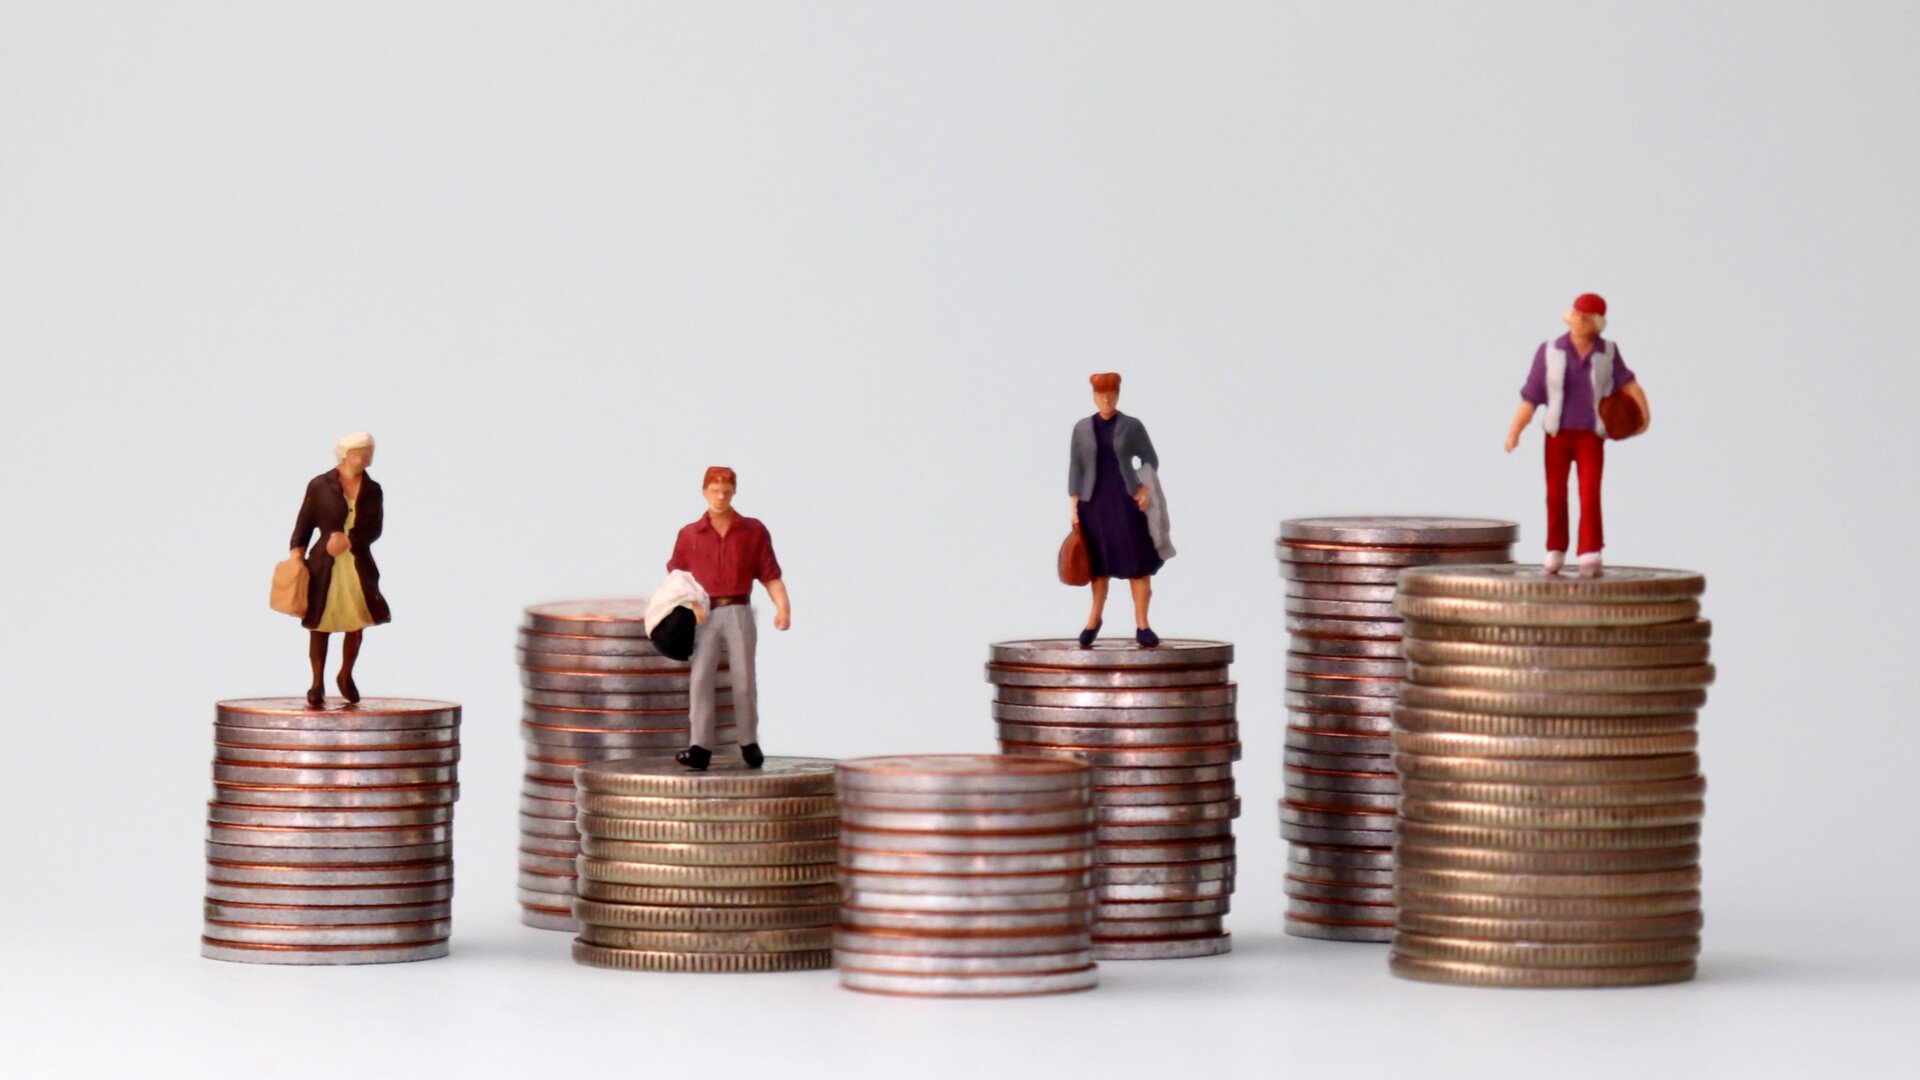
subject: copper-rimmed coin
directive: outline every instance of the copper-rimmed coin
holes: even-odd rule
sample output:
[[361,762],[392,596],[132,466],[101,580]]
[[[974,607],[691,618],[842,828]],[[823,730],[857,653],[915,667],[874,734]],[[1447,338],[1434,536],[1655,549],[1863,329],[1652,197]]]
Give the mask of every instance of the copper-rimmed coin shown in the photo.
[[1425,515],[1359,515],[1296,518],[1281,522],[1280,543],[1335,544],[1351,546],[1404,546],[1445,548],[1480,545],[1510,545],[1519,539],[1519,524],[1503,519],[1440,517]]
[[1404,625],[1408,640],[1463,642],[1513,646],[1639,646],[1705,642],[1711,635],[1711,621],[1696,619],[1638,625],[1563,625],[1545,626],[1450,622],[1408,618]]
[[1612,565],[1596,576],[1553,574],[1536,564],[1511,564],[1465,568],[1431,567],[1407,570],[1398,581],[1406,593],[1440,597],[1470,598],[1496,601],[1555,602],[1653,602],[1694,598],[1706,591],[1705,575],[1689,571]]
[[1566,920],[1556,919],[1509,919],[1448,915],[1411,911],[1397,913],[1396,922],[1398,929],[1418,934],[1496,941],[1525,942],[1651,941],[1674,938],[1697,937],[1704,923],[1699,911],[1643,918]]
[[1388,737],[1382,736],[1307,729],[1289,726],[1285,733],[1286,745],[1292,748],[1314,752],[1350,756],[1384,755],[1392,753],[1393,745]]
[[1285,618],[1285,626],[1296,642],[1306,639],[1315,643],[1310,646],[1296,646],[1316,652],[1326,653],[1328,647],[1320,642],[1324,639],[1361,639],[1392,642],[1396,653],[1403,634],[1402,622],[1399,618],[1376,619],[1361,619],[1324,616],[1312,616],[1290,613]]
[[293,785],[227,782],[214,784],[214,800],[226,804],[241,806],[343,809],[449,806],[458,798],[458,785],[453,783],[416,785],[336,787],[310,787]]
[[1159,708],[1114,708],[1017,705],[995,702],[990,705],[991,718],[1004,722],[1071,726],[1214,723],[1236,720],[1236,706],[1232,704]]
[[1235,786],[1231,780],[1206,783],[1121,786],[1094,788],[1094,794],[1102,811],[1126,807],[1168,807],[1230,800],[1235,797]]
[[815,950],[832,947],[833,928],[829,926],[734,930],[663,930],[582,923],[578,940],[603,947],[686,953],[775,953]]
[[1442,870],[1401,866],[1397,870],[1396,885],[1402,889],[1417,891],[1446,891],[1510,896],[1567,897],[1624,896],[1674,892],[1698,887],[1701,877],[1698,867],[1631,873],[1597,874],[1516,874],[1460,870]]
[[1098,968],[1090,963],[1083,968],[1038,974],[958,976],[880,973],[842,968],[841,984],[848,989],[871,993],[918,997],[1021,997],[1076,992],[1095,988],[1098,984]]
[[1160,901],[1138,901],[1100,902],[1095,907],[1095,918],[1109,920],[1121,920],[1226,915],[1231,909],[1231,898],[1222,896],[1213,898]]
[[1072,727],[1028,725],[1000,722],[997,734],[1004,741],[1033,744],[1098,749],[1138,747],[1184,746],[1237,741],[1239,730],[1237,723],[1167,726],[1126,726]]
[[1331,809],[1308,803],[1299,803],[1290,799],[1282,802],[1280,808],[1282,821],[1316,828],[1392,830],[1395,817],[1393,808],[1353,808]]
[[821,884],[836,880],[833,862],[775,865],[721,866],[650,863],[589,857],[584,854],[578,859],[577,870],[580,877],[616,883],[696,888],[768,887]]
[[1155,865],[1105,865],[1096,867],[1093,872],[1093,883],[1101,888],[1101,900],[1110,899],[1104,887],[1130,885],[1147,885],[1233,879],[1236,868],[1236,860],[1229,856],[1210,860],[1172,862]]
[[1410,706],[1464,712],[1535,716],[1632,716],[1669,714],[1696,710],[1706,702],[1706,690],[1657,690],[1628,693],[1527,693],[1424,685],[1409,681],[1403,688],[1400,700]]
[[[1294,844],[1289,849],[1289,857],[1291,861],[1303,864],[1322,865],[1335,868],[1389,871],[1393,868],[1395,855],[1392,847],[1359,848],[1347,846],[1329,846],[1310,844]],[[1315,874],[1304,874],[1310,877],[1323,876]]]
[[1296,787],[1290,787],[1286,793],[1286,801],[1298,806],[1340,811],[1353,809],[1391,811],[1398,807],[1399,793],[1356,792]]
[[1346,922],[1375,923],[1392,922],[1395,910],[1390,902],[1375,903],[1357,902],[1335,902],[1290,897],[1287,908],[1288,914]]
[[315,866],[327,865],[349,867],[375,863],[390,864],[427,862],[450,858],[452,844],[441,842],[406,846],[327,848],[281,846],[276,847],[208,841],[205,846],[206,856],[211,862],[255,863],[270,861],[277,864]]
[[1075,792],[1086,787],[1086,769],[1076,763],[1043,757],[955,754],[870,757],[840,762],[837,769],[839,789],[856,799],[856,792],[918,793],[945,796],[994,793]]
[[1283,555],[1279,563],[1281,576],[1289,581],[1381,585],[1391,586],[1397,583],[1400,567],[1327,563],[1295,562],[1286,560]]
[[1096,900],[1101,903],[1110,903],[1144,901],[1162,902],[1179,900],[1220,899],[1229,898],[1234,890],[1235,879],[1231,874],[1226,877],[1143,883],[1118,883],[1098,885],[1095,889]]
[[249,863],[209,862],[207,879],[231,885],[257,885],[274,887],[321,886],[342,886],[359,887],[437,884],[451,881],[453,876],[451,859],[427,862],[399,864],[379,864],[357,867],[318,867],[257,862]]
[[1289,580],[1284,591],[1287,597],[1308,600],[1324,600],[1390,604],[1396,593],[1396,585],[1391,582],[1374,584],[1368,583]]
[[1392,904],[1392,885],[1338,883],[1288,875],[1284,884],[1286,895],[1291,898],[1310,901],[1334,903],[1367,903]]
[[1031,792],[906,792],[843,790],[838,795],[843,806],[875,810],[982,813],[1001,811],[1061,810],[1093,805],[1093,792],[1084,786],[1078,788]]
[[215,760],[223,763],[260,764],[322,768],[391,767],[453,764],[460,759],[458,743],[422,748],[333,750],[298,747],[293,748],[240,746],[228,743],[215,742]]
[[1230,705],[1235,703],[1237,688],[1232,684],[1213,687],[1191,687],[1156,690],[1113,690],[1057,689],[1001,686],[996,691],[995,700],[1001,704],[1063,708],[1091,708],[1112,709],[1201,707]]
[[1157,865],[1199,863],[1231,858],[1235,852],[1235,841],[1229,836],[1225,837],[1186,841],[1148,842],[1109,842],[1100,844],[1098,853],[1102,870],[1134,865]]
[[1365,638],[1351,637],[1338,634],[1309,634],[1295,631],[1291,637],[1291,647],[1297,655],[1310,655],[1327,658],[1382,659],[1403,659],[1403,643],[1398,635],[1384,638],[1369,637]]
[[[636,713],[669,716],[685,711],[688,701],[689,681],[684,677],[670,677],[662,676],[639,692],[615,692],[610,689],[588,692],[524,688],[522,694],[523,707],[531,713],[554,709],[567,709],[587,712]],[[717,697],[730,702],[730,696],[717,690]]]
[[1399,910],[1493,918],[1532,919],[1594,919],[1649,918],[1699,911],[1701,896],[1697,890],[1612,896],[1528,896],[1419,890],[1399,885],[1395,894]]
[[667,752],[677,747],[685,747],[691,740],[687,729],[672,729],[653,731],[613,730],[570,730],[523,723],[520,729],[522,739],[533,746],[547,750],[562,748],[600,759],[623,759],[631,757],[649,757],[658,760],[671,760]]
[[1618,873],[1682,869],[1699,863],[1700,850],[1699,844],[1682,844],[1666,847],[1622,850],[1542,851],[1449,847],[1408,844],[1397,851],[1400,865],[1429,869],[1449,869],[1526,874],[1531,873]]
[[574,874],[551,874],[520,870],[517,876],[517,886],[522,891],[571,895],[576,891],[578,880]]
[[1519,805],[1427,799],[1404,796],[1398,810],[1404,820],[1464,824],[1513,829],[1569,829],[1584,830],[1649,828],[1699,823],[1704,814],[1704,802],[1698,799],[1631,805]]
[[1226,954],[1231,951],[1232,939],[1228,932],[1188,938],[1126,940],[1122,939],[1096,939],[1093,952],[1096,960],[1119,961],[1193,958]]
[[1394,946],[1397,955],[1413,958],[1544,968],[1638,967],[1689,961],[1699,956],[1700,941],[1697,936],[1670,937],[1646,941],[1569,942],[1565,941],[1497,941],[1416,933],[1404,925],[1399,927]]
[[1425,686],[1488,690],[1506,693],[1547,694],[1636,694],[1704,689],[1714,681],[1715,670],[1711,664],[1652,668],[1558,669],[1535,669],[1449,664],[1413,664],[1409,678]]
[[995,685],[1060,688],[1103,689],[1145,689],[1219,685],[1227,682],[1227,668],[1223,665],[1179,667],[1118,669],[1065,669],[1053,667],[988,663],[986,667],[986,681]]
[[915,874],[973,874],[996,875],[1034,873],[1064,873],[1090,868],[1094,863],[1094,848],[1083,841],[1079,846],[1060,850],[1019,853],[936,853],[875,851],[843,846],[839,852],[839,864],[847,870]]
[[840,873],[839,882],[850,893],[919,893],[958,896],[1002,896],[1021,893],[1058,893],[1088,888],[1093,881],[1086,870],[1063,873],[1033,873],[994,875],[960,874],[952,875],[892,873],[847,870]]
[[606,817],[582,813],[576,820],[580,832],[607,839],[661,843],[724,844],[749,844],[804,841],[830,841],[838,835],[838,822],[836,817],[817,817],[778,821],[669,821]]
[[1382,567],[1397,569],[1412,566],[1492,563],[1511,560],[1511,545],[1500,544],[1457,548],[1424,548],[1295,543],[1280,545],[1277,549],[1278,558],[1286,564]]
[[1396,842],[1395,833],[1390,830],[1369,830],[1354,828],[1317,827],[1282,821],[1281,836],[1290,842],[1338,846],[1370,847],[1391,846]]
[[216,704],[216,724],[256,728],[286,728],[308,731],[340,730],[344,731],[397,730],[457,726],[461,718],[461,706],[451,702],[400,698],[367,698],[356,704],[338,702],[319,708],[310,707],[303,698],[275,697],[224,700]]
[[686,692],[690,685],[690,676],[683,670],[601,672],[520,667],[519,676],[522,687],[531,690],[610,696],[629,694],[657,694],[669,692]]
[[888,892],[849,888],[844,894],[843,906],[878,911],[939,914],[1024,914],[1082,909],[1091,901],[1091,892],[1087,887],[1051,892],[951,894],[916,892]]
[[1372,678],[1404,679],[1407,669],[1407,661],[1397,658],[1359,657],[1332,657],[1292,651],[1286,655],[1287,669],[1290,673],[1326,677]]
[[200,955],[206,958],[241,963],[315,966],[411,962],[448,956],[449,948],[447,940],[424,943],[357,946],[292,946],[230,942],[203,935]]
[[717,763],[703,771],[693,771],[673,761],[622,760],[595,764],[577,770],[574,780],[579,791],[624,796],[694,798],[737,798],[760,799],[831,795],[834,791],[834,759],[772,756],[759,768],[749,768],[738,762]]
[[1328,694],[1345,696],[1391,698],[1396,697],[1403,680],[1399,677],[1361,676],[1323,676],[1289,673],[1284,681],[1287,690],[1304,694]]
[[1240,808],[1238,799],[1225,799],[1220,801],[1173,804],[1169,805],[1101,805],[1097,811],[1097,821],[1103,826],[1161,824],[1223,820],[1238,817]]
[[1504,645],[1465,641],[1445,641],[1414,638],[1404,643],[1408,661],[1429,665],[1450,664],[1511,668],[1552,669],[1590,669],[1649,668],[1705,664],[1711,650],[1706,640],[1644,645]]
[[580,853],[591,858],[696,867],[751,867],[832,862],[838,849],[838,839],[778,842],[725,843],[703,842],[687,843],[632,841],[605,838],[585,833],[580,840]]
[[329,788],[390,787],[405,785],[442,785],[454,783],[457,778],[456,765],[349,768],[308,768],[260,763],[234,764],[216,761],[213,765],[213,777],[216,784],[261,784],[277,786],[300,786]]
[[1024,913],[936,913],[921,911],[895,911],[868,909],[844,905],[838,910],[841,925],[863,929],[923,930],[933,932],[987,933],[1003,931],[1054,933],[1086,932],[1092,924],[1092,907],[1090,903],[1074,909]]
[[414,944],[447,939],[451,929],[451,920],[443,919],[399,924],[299,925],[241,923],[208,918],[205,922],[205,938],[228,944],[248,944],[305,947],[358,947],[394,944]]
[[1555,738],[1488,736],[1455,733],[1396,730],[1391,737],[1394,748],[1403,754],[1456,757],[1555,759],[1630,757],[1668,757],[1694,752],[1698,742],[1697,732],[1689,731],[1653,735],[1598,738]]
[[1696,961],[1635,967],[1541,968],[1433,960],[1395,954],[1390,959],[1390,969],[1395,976],[1412,980],[1458,985],[1493,987],[1554,988],[1599,988],[1653,985],[1686,981],[1696,976]]
[[523,835],[572,840],[577,841],[579,834],[574,820],[561,818],[546,818],[525,814],[519,815],[520,829]]
[[1077,830],[1091,827],[1095,821],[1095,810],[1090,806],[1053,810],[992,811],[976,813],[956,811],[906,811],[874,810],[846,805],[840,813],[843,829],[852,830],[919,833],[1021,833]]
[[1414,707],[1403,703],[1394,710],[1393,723],[1406,730],[1509,737],[1566,738],[1606,738],[1674,733],[1695,730],[1698,713],[1690,711],[1663,715],[1592,717],[1557,717],[1501,715]]
[[1568,601],[1514,602],[1412,594],[1402,591],[1392,606],[1394,612],[1405,619],[1414,620],[1506,626],[1589,627],[1635,626],[1695,620],[1701,607],[1697,600],[1598,602]]
[[1095,829],[1095,841],[1105,849],[1109,844],[1163,843],[1232,837],[1233,823],[1231,819],[1217,819],[1165,824],[1103,825]]
[[1317,714],[1322,713],[1362,714],[1382,716],[1390,716],[1394,701],[1392,697],[1377,697],[1349,694],[1315,693],[1287,690],[1283,698],[1287,709]]
[[1403,843],[1450,847],[1474,847],[1500,850],[1567,851],[1645,850],[1698,843],[1701,827],[1698,823],[1649,828],[1531,829],[1431,822],[1402,819],[1397,822],[1397,829]]
[[672,660],[664,656],[631,653],[617,654],[542,651],[521,647],[515,649],[516,661],[523,667],[551,670],[620,674],[658,672],[686,673],[689,669],[686,662]]
[[238,726],[215,721],[214,732],[216,745],[275,750],[359,750],[444,748],[458,745],[458,726],[453,724],[429,728],[354,730],[308,730],[296,728],[265,728]]
[[1082,938],[1078,947],[1033,953],[946,955],[899,951],[862,950],[836,945],[836,963],[844,973],[862,972],[961,978],[981,978],[1084,970],[1092,961],[1090,942]]
[[353,809],[263,808],[233,805],[214,801],[208,804],[208,822],[224,825],[287,827],[306,829],[335,829],[365,827],[389,828],[426,826],[450,823],[452,819],[452,805],[414,808],[380,809]]
[[1285,766],[1298,769],[1316,769],[1322,772],[1364,774],[1380,776],[1394,776],[1393,755],[1347,755],[1315,752],[1288,747],[1283,750],[1283,761]]
[[1096,790],[1133,786],[1163,788],[1170,786],[1230,782],[1233,778],[1233,766],[1229,763],[1200,766],[1127,768],[1115,767],[1096,767],[1091,770],[1091,780]]
[[[690,698],[687,694],[673,693],[648,697],[648,706],[623,708],[522,704],[522,719],[529,722],[564,728],[605,729],[666,729],[687,727]],[[715,703],[717,718],[720,723],[731,724],[733,710],[730,690],[716,690]]]
[[[1399,789],[1399,778],[1391,772],[1358,772],[1331,770],[1289,765],[1283,770],[1283,777],[1289,789],[1304,791],[1329,791],[1339,793],[1364,793],[1388,797],[1397,796]],[[1300,797],[1305,801],[1313,800],[1304,794]]]
[[[1392,868],[1373,870],[1303,863],[1290,858],[1287,864],[1287,875],[1292,878],[1332,885],[1358,886],[1377,888],[1390,888],[1393,880]],[[1306,845],[1290,845],[1295,850]]]
[[1002,956],[1041,955],[1087,949],[1090,945],[1088,934],[1084,929],[1063,933],[1013,933],[1001,932],[978,934],[952,933],[945,934],[853,927],[841,924],[833,931],[833,947],[837,950],[886,955],[927,956]]
[[1387,620],[1397,618],[1397,612],[1392,602],[1359,602],[1336,600],[1320,600],[1288,596],[1286,608],[1288,614],[1306,618],[1333,617],[1343,618]]
[[[1629,757],[1563,757],[1547,758],[1451,756],[1401,752],[1393,756],[1393,763],[1403,778],[1441,781],[1540,784],[1638,783],[1682,779],[1697,776],[1701,761],[1696,753],[1684,753]],[[1553,739],[1532,739],[1532,743],[1549,743]]]
[[1096,939],[1105,942],[1133,939],[1161,938],[1220,933],[1223,928],[1223,917],[1218,915],[1180,917],[1158,917],[1122,920],[1103,919],[1093,925],[1093,934]]
[[1154,649],[1140,649],[1130,639],[1099,639],[1089,648],[1081,647],[1077,640],[1068,638],[998,642],[990,646],[989,663],[1070,668],[1107,668],[1225,666],[1233,660],[1233,646],[1226,642],[1167,638]]
[[650,820],[710,821],[773,820],[834,816],[837,808],[832,796],[813,796],[766,798],[692,798],[613,795],[595,792],[581,792],[575,800],[579,811],[599,816],[640,818]]
[[572,799],[548,799],[522,794],[519,804],[520,814],[524,817],[541,817],[568,822],[573,822],[577,807]]
[[204,914],[207,921],[237,925],[260,926],[335,926],[413,924],[450,919],[451,902],[416,904],[350,906],[304,906],[245,903],[210,899],[204,902]]
[[1050,756],[1068,756],[1098,767],[1148,768],[1153,767],[1181,767],[1228,763],[1239,760],[1242,748],[1238,742],[1185,746],[1168,746],[1148,748],[1103,749],[1024,742],[1002,739],[1000,744],[1008,753]]
[[237,902],[276,906],[297,907],[305,906],[338,907],[404,905],[445,902],[452,898],[453,888],[451,881],[410,885],[376,886],[271,886],[236,884],[209,880],[205,886],[205,899],[212,902]]
[[1093,843],[1094,833],[1091,826],[1052,831],[1015,833],[944,832],[893,832],[846,828],[840,835],[844,845],[864,851],[897,853],[1011,855],[1056,851]]
[[1705,778],[1695,776],[1658,782],[1567,785],[1441,781],[1409,778],[1403,782],[1403,794],[1408,798],[1434,801],[1503,804],[1513,806],[1573,807],[1620,807],[1630,805],[1666,804],[1703,798],[1706,786]]
[[647,657],[660,657],[650,638],[643,635],[625,637],[540,631],[521,627],[516,632],[516,645],[518,649],[536,652],[614,656],[625,655]]
[[1374,943],[1386,943],[1392,940],[1394,932],[1392,923],[1378,921],[1358,922],[1314,918],[1288,912],[1284,922],[1284,932],[1291,936],[1332,941]]

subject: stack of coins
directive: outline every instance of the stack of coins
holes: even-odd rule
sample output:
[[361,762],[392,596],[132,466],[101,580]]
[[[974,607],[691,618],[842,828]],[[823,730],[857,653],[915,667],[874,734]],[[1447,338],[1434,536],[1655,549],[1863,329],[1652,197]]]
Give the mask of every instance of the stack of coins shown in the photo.
[[1048,994],[1090,989],[1098,983],[1090,931],[1093,919],[1094,811],[1089,769],[1076,761],[1019,756],[938,755],[857,759],[839,766],[839,793],[842,822],[840,861],[844,899],[833,943],[843,985],[851,989],[914,996],[976,997]]
[[452,835],[461,706],[437,701],[368,698],[357,705],[314,709],[297,697],[223,701],[216,706],[213,794],[208,813],[208,865],[202,956],[249,963],[312,965],[403,962],[447,955],[453,886]]
[[1402,574],[1397,607],[1407,619],[1408,682],[1394,711],[1392,741],[1403,788],[1396,879],[1399,924],[1390,967],[1403,978],[1480,986],[1591,987],[1664,983],[1692,978],[1700,945],[1699,840],[1705,784],[1698,768],[1696,718],[1714,673],[1707,661],[1710,624],[1698,618],[1704,577],[1685,571],[1611,567],[1594,579],[1547,574],[1534,567],[1419,568]]
[[1155,959],[1215,955],[1230,951],[1231,938],[1224,928],[1237,868],[1231,822],[1239,813],[1231,769],[1241,750],[1235,718],[1236,687],[1227,679],[1234,646],[1224,642],[1167,639],[1149,650],[1125,640],[1102,639],[1088,649],[1071,639],[1002,642],[991,646],[986,679],[995,686],[993,713],[1004,753],[1074,758],[1091,766],[1098,842],[1093,876],[1097,906],[1092,936],[1098,960]]
[[1311,517],[1283,522],[1277,546],[1282,576],[1287,579],[1287,623],[1291,638],[1287,662],[1287,729],[1281,832],[1289,842],[1287,934],[1342,941],[1390,941],[1395,933],[1392,895],[1394,817],[1400,790],[1389,759],[1390,709],[1405,676],[1401,621],[1392,608],[1397,574],[1407,566],[1509,562],[1519,526],[1507,521],[1416,516]]
[[580,841],[579,894],[572,906],[581,928],[572,948],[575,961],[586,965],[627,970],[685,972],[765,972],[819,969],[831,966],[832,926],[839,896],[835,878],[837,820],[832,759],[770,756],[758,770],[730,761],[697,773],[671,762],[637,759],[582,766],[577,772]]
[[[660,656],[645,632],[646,599],[613,599],[543,604],[526,609],[516,642],[524,693],[521,731],[526,749],[526,770],[522,788],[519,890],[523,924],[546,929],[577,931],[571,912],[579,838],[575,827],[574,770],[581,765],[613,759],[650,758],[666,761],[690,743],[689,665]],[[720,746],[710,748],[718,755],[734,748],[728,673],[723,664],[716,680],[716,705]]]

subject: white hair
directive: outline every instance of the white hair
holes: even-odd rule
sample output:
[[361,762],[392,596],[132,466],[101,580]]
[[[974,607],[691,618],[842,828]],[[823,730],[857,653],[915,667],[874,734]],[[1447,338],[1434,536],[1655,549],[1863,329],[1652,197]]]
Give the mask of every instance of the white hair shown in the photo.
[[334,451],[337,463],[343,462],[350,451],[361,448],[371,448],[374,444],[374,438],[366,431],[356,431],[343,437],[335,444]]

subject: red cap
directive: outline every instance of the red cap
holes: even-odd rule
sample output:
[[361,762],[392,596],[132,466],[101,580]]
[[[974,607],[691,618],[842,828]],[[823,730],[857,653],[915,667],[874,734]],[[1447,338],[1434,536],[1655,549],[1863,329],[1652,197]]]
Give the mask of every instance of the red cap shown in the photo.
[[1606,300],[1597,294],[1589,293],[1578,296],[1573,303],[1573,309],[1580,313],[1605,317],[1607,312]]

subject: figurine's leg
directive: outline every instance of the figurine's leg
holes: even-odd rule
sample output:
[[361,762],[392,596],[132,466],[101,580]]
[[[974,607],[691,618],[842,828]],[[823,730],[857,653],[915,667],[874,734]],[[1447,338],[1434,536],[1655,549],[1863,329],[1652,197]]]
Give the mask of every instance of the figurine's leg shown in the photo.
[[309,631],[309,657],[312,676],[310,686],[306,694],[306,700],[310,706],[317,707],[323,705],[325,700],[323,679],[328,647],[327,633],[319,631]]
[[337,679],[337,684],[344,698],[350,703],[357,703],[361,698],[351,674],[357,660],[362,638],[362,631],[351,631],[343,634],[342,666]]
[[1143,576],[1129,580],[1136,619],[1136,627],[1140,629],[1148,628],[1150,624],[1148,614],[1152,590],[1150,577]]
[[1570,530],[1568,516],[1568,479],[1574,456],[1570,444],[1570,435],[1564,432],[1547,436],[1544,442],[1547,511],[1548,519],[1546,551],[1564,555],[1568,548]]
[[1097,629],[1103,621],[1103,613],[1108,595],[1110,579],[1106,577],[1093,577],[1091,581],[1091,592],[1092,606],[1086,625],[1086,629]]
[[737,740],[742,746],[757,745],[757,695],[756,662],[757,634],[753,609],[747,605],[736,605],[722,610],[735,614],[724,626],[732,689],[732,696]]
[[711,749],[716,737],[715,727],[714,686],[719,655],[722,646],[720,626],[725,615],[733,608],[718,608],[711,612],[705,624],[696,628],[695,646],[690,661],[690,720],[692,745]]
[[1580,443],[1578,454],[1580,512],[1578,553],[1583,556],[1600,553],[1604,546],[1604,532],[1601,493],[1604,464],[1604,440],[1596,433]]

